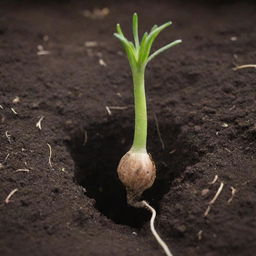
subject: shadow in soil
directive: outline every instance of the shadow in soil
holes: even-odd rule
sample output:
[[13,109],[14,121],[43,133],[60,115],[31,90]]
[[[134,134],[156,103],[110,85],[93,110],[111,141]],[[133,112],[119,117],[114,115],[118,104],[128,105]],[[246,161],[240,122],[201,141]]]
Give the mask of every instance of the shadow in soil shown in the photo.
[[[105,123],[94,124],[79,131],[74,132],[69,147],[76,166],[74,179],[79,184],[85,187],[87,196],[96,199],[95,207],[103,214],[117,223],[139,228],[149,219],[150,215],[146,210],[134,208],[127,205],[125,189],[119,180],[116,171],[117,166],[121,157],[128,151],[131,145],[133,134],[133,126],[131,120],[119,117],[119,120],[112,120]],[[149,121],[148,142],[148,150],[152,155],[157,167],[157,177],[154,185],[143,194],[143,199],[147,200],[158,210],[160,200],[164,194],[168,192],[173,179],[180,176],[187,166],[197,163],[198,159],[195,148],[186,143],[186,138],[180,136],[180,128],[174,124],[168,123],[159,123],[159,127],[165,146],[163,150],[158,134],[156,124],[154,121]]]

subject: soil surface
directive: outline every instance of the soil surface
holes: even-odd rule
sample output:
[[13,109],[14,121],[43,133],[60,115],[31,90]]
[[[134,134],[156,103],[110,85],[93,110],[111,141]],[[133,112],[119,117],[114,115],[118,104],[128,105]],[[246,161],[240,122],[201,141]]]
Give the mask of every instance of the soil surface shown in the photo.
[[[184,42],[155,59],[148,67],[146,75],[146,88],[148,99],[149,123],[148,151],[152,153],[158,169],[157,179],[153,187],[144,193],[143,198],[149,201],[157,210],[156,228],[170,247],[174,255],[207,256],[255,256],[256,245],[256,69],[246,68],[234,71],[232,67],[245,64],[256,64],[256,27],[256,5],[252,3],[209,4],[155,0],[149,1],[107,1],[103,5],[102,1],[40,2],[1,1],[0,8],[0,200],[0,256],[39,256],[60,255],[64,256],[109,255],[129,256],[144,255],[164,255],[149,231],[150,214],[146,211],[127,206],[124,188],[117,178],[116,169],[119,159],[131,146],[133,131],[133,105],[131,76],[128,64],[118,41],[112,36],[117,22],[121,23],[126,34],[131,34],[131,16],[134,11],[138,11],[141,31],[149,30],[152,25],[172,20],[174,24],[159,36],[155,48],[176,39],[182,38]],[[95,7],[100,8],[109,7],[109,14],[102,17],[90,16]],[[204,216],[206,210],[219,189],[219,194],[215,202],[211,204],[209,213]],[[13,191],[10,200],[6,197]]]

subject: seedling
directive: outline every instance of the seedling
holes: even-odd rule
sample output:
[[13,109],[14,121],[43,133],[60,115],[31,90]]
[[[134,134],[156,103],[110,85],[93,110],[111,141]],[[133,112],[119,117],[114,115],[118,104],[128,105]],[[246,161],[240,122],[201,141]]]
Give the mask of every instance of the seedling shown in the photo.
[[148,63],[159,54],[176,45],[182,42],[181,40],[177,40],[162,47],[151,54],[150,53],[152,46],[159,33],[172,24],[172,22],[167,22],[160,26],[154,25],[149,33],[145,32],[141,40],[139,40],[138,29],[138,17],[136,13],[134,13],[132,31],[133,31],[134,43],[130,41],[125,37],[119,24],[116,27],[117,32],[113,35],[118,38],[121,42],[129,62],[132,74],[134,89],[135,119],[134,137],[132,147],[120,160],[117,171],[119,178],[126,188],[127,192],[127,203],[134,206],[139,206],[139,199],[143,192],[150,187],[151,187],[154,182],[156,175],[156,168],[153,160],[150,154],[147,153],[146,145],[147,141],[147,112],[145,90],[144,83],[145,69]]
[[127,201],[131,206],[147,208],[152,214],[150,225],[151,231],[157,241],[165,252],[167,256],[173,256],[168,247],[155,230],[154,223],[156,215],[156,210],[145,201],[140,201],[140,197],[145,190],[152,186],[156,177],[156,168],[153,160],[150,154],[147,153],[146,145],[147,141],[147,112],[145,91],[144,82],[145,69],[148,63],[155,57],[169,48],[182,42],[181,40],[177,40],[171,43],[170,43],[151,54],[150,53],[154,40],[156,39],[160,32],[172,24],[170,21],[160,26],[154,25],[149,34],[145,32],[140,42],[138,34],[138,17],[136,13],[133,16],[133,24],[132,29],[133,31],[134,43],[128,40],[124,35],[119,24],[117,24],[117,33],[113,33],[121,42],[125,51],[131,68],[134,88],[135,118],[135,124],[133,144],[131,148],[120,160],[117,170],[119,178],[126,188],[127,194]]

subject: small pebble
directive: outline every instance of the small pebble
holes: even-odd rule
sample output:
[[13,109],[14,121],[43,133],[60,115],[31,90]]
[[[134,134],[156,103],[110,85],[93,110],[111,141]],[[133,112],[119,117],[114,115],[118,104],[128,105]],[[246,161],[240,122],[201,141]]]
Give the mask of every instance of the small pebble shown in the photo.
[[175,227],[178,232],[183,233],[186,231],[186,226],[184,225],[178,225]]
[[209,189],[203,189],[201,192],[202,197],[203,196],[205,196],[209,193]]
[[228,126],[228,124],[227,123],[223,123],[221,126],[225,128],[229,127]]
[[20,99],[17,95],[12,101],[12,103],[16,104],[16,103],[20,102]]
[[235,36],[233,36],[229,39],[232,41],[237,41],[238,38]]

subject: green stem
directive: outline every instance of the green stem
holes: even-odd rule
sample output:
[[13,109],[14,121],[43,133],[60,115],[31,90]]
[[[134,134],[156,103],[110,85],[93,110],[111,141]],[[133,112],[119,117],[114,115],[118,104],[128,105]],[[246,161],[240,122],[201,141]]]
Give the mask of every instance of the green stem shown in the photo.
[[134,137],[133,144],[131,150],[134,152],[146,152],[147,134],[147,110],[145,93],[144,78],[145,67],[139,67],[132,71],[133,75],[134,93],[135,116],[135,122]]

